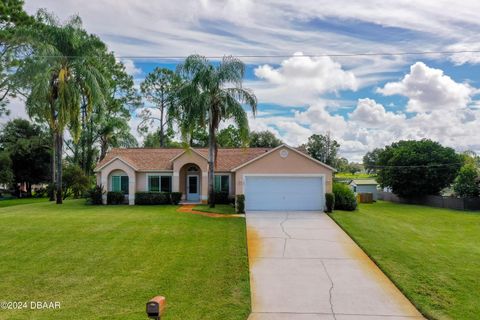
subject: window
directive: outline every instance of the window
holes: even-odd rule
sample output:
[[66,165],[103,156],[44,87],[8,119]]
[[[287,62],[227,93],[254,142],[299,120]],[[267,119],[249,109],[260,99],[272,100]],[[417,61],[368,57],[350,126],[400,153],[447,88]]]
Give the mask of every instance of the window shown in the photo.
[[171,192],[172,188],[172,177],[170,176],[158,176],[150,175],[152,176],[148,176],[148,191],[151,192]]
[[215,192],[225,192],[229,193],[230,190],[229,186],[230,182],[230,176],[228,175],[215,175],[214,186]]
[[164,192],[171,192],[172,188],[172,177],[170,176],[161,176],[161,191]]
[[113,192],[123,192],[124,194],[128,194],[129,192],[129,181],[128,176],[112,176],[112,188],[111,188]]

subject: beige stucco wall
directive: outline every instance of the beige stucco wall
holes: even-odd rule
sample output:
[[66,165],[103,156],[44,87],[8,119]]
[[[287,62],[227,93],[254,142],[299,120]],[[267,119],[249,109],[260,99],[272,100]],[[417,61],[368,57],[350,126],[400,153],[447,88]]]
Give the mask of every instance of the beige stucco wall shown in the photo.
[[[243,194],[243,184],[244,186],[243,176],[250,174],[325,174],[325,182],[326,192],[332,192],[333,171],[330,169],[294,151],[287,148],[281,148],[237,170],[235,174],[235,186],[236,194]],[[284,149],[288,151],[288,155],[285,159],[280,156],[280,152]]]

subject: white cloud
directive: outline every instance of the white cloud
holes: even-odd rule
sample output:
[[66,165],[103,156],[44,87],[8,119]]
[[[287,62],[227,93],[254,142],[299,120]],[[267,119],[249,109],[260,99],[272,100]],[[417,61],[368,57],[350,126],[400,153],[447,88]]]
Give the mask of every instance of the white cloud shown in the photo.
[[448,46],[447,50],[453,52],[459,52],[453,54],[448,58],[457,65],[461,65],[467,63],[476,64],[480,63],[480,56],[479,52],[471,52],[480,50],[480,45],[476,42],[470,42],[468,43],[459,43],[452,45]]
[[353,112],[349,114],[349,119],[371,127],[386,126],[391,124],[405,119],[405,114],[396,114],[392,112],[387,112],[383,106],[372,99],[368,98],[360,99],[359,98],[356,109]]
[[16,118],[28,119],[29,118],[25,109],[25,103],[22,99],[18,98],[12,98],[7,106],[7,108],[10,112],[9,116],[3,115],[0,119],[0,124],[2,124]]
[[257,77],[265,81],[266,85],[255,88],[258,96],[262,101],[283,104],[295,103],[296,105],[313,101],[326,92],[337,92],[340,90],[357,90],[357,84],[355,76],[352,72],[343,70],[341,65],[333,60],[329,57],[311,57],[305,56],[301,53],[295,53],[292,57],[283,61],[278,68],[273,67],[269,65],[262,65],[256,68],[254,72]]
[[129,59],[121,59],[121,61],[125,67],[125,70],[129,75],[134,76],[140,75],[142,73],[142,69],[137,67],[136,66],[133,60]]
[[475,91],[469,84],[456,82],[442,72],[443,70],[429,67],[422,62],[417,62],[410,67],[410,73],[406,75],[401,81],[387,83],[384,87],[377,90],[378,92],[388,96],[393,95],[402,95],[408,98],[407,111],[412,112],[427,112],[442,109],[452,110],[453,109],[464,108],[471,102],[471,98]]

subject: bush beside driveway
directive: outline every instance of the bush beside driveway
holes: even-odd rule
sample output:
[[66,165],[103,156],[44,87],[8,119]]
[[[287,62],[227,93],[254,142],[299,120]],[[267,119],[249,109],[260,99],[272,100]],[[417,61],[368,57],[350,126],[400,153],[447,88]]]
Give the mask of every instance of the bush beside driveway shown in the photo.
[[480,213],[465,212],[421,206],[401,204],[380,201],[373,204],[361,204],[358,211],[352,212],[335,211],[331,216],[365,251],[427,317],[434,319],[476,319],[480,313],[480,232]]

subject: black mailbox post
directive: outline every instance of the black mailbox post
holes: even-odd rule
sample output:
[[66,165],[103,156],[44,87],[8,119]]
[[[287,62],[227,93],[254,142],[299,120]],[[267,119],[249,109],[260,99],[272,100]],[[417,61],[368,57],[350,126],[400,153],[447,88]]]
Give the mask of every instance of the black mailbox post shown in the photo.
[[165,308],[165,301],[166,303],[165,297],[161,296],[157,296],[153,298],[146,304],[146,310],[147,316],[151,319],[160,320]]

